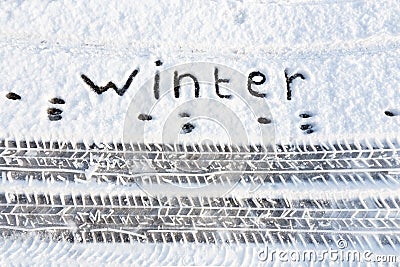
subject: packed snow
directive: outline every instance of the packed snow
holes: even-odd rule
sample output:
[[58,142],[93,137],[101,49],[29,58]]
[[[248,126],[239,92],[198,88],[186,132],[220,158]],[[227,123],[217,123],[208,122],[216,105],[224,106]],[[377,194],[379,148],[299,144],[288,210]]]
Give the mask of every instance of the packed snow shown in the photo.
[[[397,139],[400,128],[400,87],[400,3],[396,0],[325,0],[161,1],[72,1],[20,1],[0,1],[0,139],[87,142],[138,142],[159,143],[168,140],[183,142],[251,143],[264,142],[262,135],[272,135],[272,142],[288,144],[302,142],[317,143],[375,139],[388,140]],[[177,244],[112,244],[74,244],[44,243],[33,237],[26,240],[2,240],[0,263],[40,264],[49,249],[54,262],[87,265],[110,263],[152,265],[265,265],[259,258],[260,247]],[[105,86],[111,81],[121,90],[134,70],[139,70],[124,93],[119,94],[112,88],[98,95],[81,75],[89,78],[96,85]],[[180,74],[190,73],[197,78],[201,77],[199,98],[195,94],[195,87],[190,77],[183,77],[180,98],[174,96],[174,73],[177,69]],[[248,89],[248,76],[256,71],[265,75],[265,81],[252,80],[251,88],[266,97],[255,97]],[[221,94],[232,94],[232,99],[218,97],[215,87],[215,69],[219,66],[219,79],[229,79],[230,83],[221,81]],[[156,99],[153,92],[156,73],[160,74],[160,99]],[[138,134],[126,134],[128,124],[130,129],[140,129]],[[49,102],[54,98],[64,99],[65,104]],[[298,76],[288,84],[288,77],[301,73],[302,77]],[[38,249],[33,251],[25,250],[34,243]],[[288,85],[292,93],[288,97]]]

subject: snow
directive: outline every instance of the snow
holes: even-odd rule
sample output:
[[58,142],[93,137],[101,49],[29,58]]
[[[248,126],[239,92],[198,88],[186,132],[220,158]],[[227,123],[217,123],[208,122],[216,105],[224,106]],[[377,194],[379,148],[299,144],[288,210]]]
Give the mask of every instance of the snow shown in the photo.
[[[0,139],[35,140],[57,140],[93,142],[161,142],[172,141],[185,142],[250,143],[265,142],[264,135],[273,136],[266,142],[286,143],[309,142],[314,144],[326,142],[333,143],[341,140],[396,139],[400,130],[400,116],[385,116],[385,110],[396,114],[400,111],[399,77],[400,57],[400,3],[396,0],[319,0],[167,1],[150,0],[146,1],[55,1],[0,1]],[[82,265],[104,264],[118,262],[123,265],[189,265],[200,264],[246,266],[262,264],[257,258],[260,248],[255,246],[217,246],[193,244],[117,244],[46,244],[34,238],[23,241],[2,241],[0,263],[26,264],[26,259],[40,266],[46,251],[51,251],[54,264],[67,262]],[[182,73],[191,71],[202,78],[200,98],[195,99],[192,84],[182,85],[182,98],[176,99],[173,94],[173,71],[178,69]],[[111,89],[99,96],[80,78],[83,73],[95,83],[103,86],[112,80],[120,89],[134,69],[140,70],[125,94],[121,96]],[[266,95],[266,99],[258,99],[250,95],[247,89],[247,75],[255,70],[266,75],[266,83],[255,88]],[[327,194],[333,189],[322,187],[310,191],[284,187],[279,189],[259,191],[301,198],[305,194]],[[231,79],[231,86],[221,86],[222,93],[232,93],[233,99],[218,99],[213,83],[215,66],[220,66],[220,79]],[[287,99],[285,69],[291,74],[302,73],[306,79],[295,79],[291,85],[293,91],[292,100]],[[163,97],[156,102],[151,91],[156,71],[160,72]],[[68,188],[42,186],[42,191],[89,191],[87,185]],[[382,194],[398,194],[398,188],[391,191],[383,185],[375,189],[365,188],[367,195]],[[46,110],[51,106],[62,109],[62,120],[49,121]],[[196,127],[191,133],[181,134],[180,127],[189,120]],[[150,121],[137,121],[138,112],[149,112],[154,119]],[[303,124],[313,124],[314,133],[305,134],[299,127]],[[5,97],[8,92],[18,93],[23,99],[14,101]],[[50,104],[49,100],[55,97],[63,98],[66,103],[62,105]],[[258,117],[266,117],[272,121],[271,126],[257,123]],[[360,188],[346,188],[342,193],[354,196]],[[244,197],[250,192],[245,188],[236,187],[236,193]],[[187,119],[179,118],[179,112],[188,112],[192,116]],[[304,120],[298,115],[305,112],[313,115]],[[100,188],[105,193],[122,188]],[[19,185],[15,184],[3,190],[14,191]],[[127,121],[131,128],[136,132],[127,134]],[[154,62],[161,59],[163,66],[156,66]],[[25,248],[43,247],[32,252]],[[34,185],[26,191],[37,189]],[[183,259],[175,255],[187,255]]]
[[[333,259],[341,259],[346,257],[334,243],[329,249],[323,246],[308,251],[318,255],[315,261],[293,260],[289,260],[288,255],[278,258],[279,252],[294,253],[301,255],[304,250],[301,246],[297,247],[291,247],[275,245],[267,246],[260,244],[235,245],[191,244],[152,244],[148,243],[136,244],[121,244],[117,247],[113,244],[74,244],[55,242],[43,242],[32,236],[31,238],[0,241],[0,263],[8,264],[12,258],[14,265],[26,265],[25,258],[30,257],[29,265],[43,265],[43,257],[54,265],[64,265],[62,264],[85,266],[107,266],[111,265],[126,266],[289,266],[293,265],[300,266],[336,266],[352,266],[347,261],[341,262]],[[396,251],[386,248],[378,248],[373,251],[366,249],[350,249],[350,251],[365,253],[369,251],[371,255],[396,255]],[[370,262],[364,261],[362,266],[377,266],[378,262]],[[329,251],[333,251],[332,258],[325,257],[326,260],[320,260],[324,254],[329,255]],[[30,249],[39,246],[43,249]]]
[[[397,111],[400,98],[397,92],[399,59],[399,4],[395,1],[224,1],[205,4],[188,1],[178,1],[169,4],[152,1],[133,4],[129,1],[101,4],[96,1],[89,1],[85,4],[72,1],[42,1],[37,3],[12,1],[0,3],[0,74],[1,138],[111,142],[124,140],[123,126],[130,103],[135,103],[135,95],[146,81],[152,84],[156,70],[163,71],[186,63],[209,62],[208,75],[213,78],[213,64],[221,64],[246,76],[252,71],[260,71],[266,75],[267,81],[259,90],[267,93],[266,103],[269,107],[277,143],[289,143],[300,141],[316,142],[335,139],[393,138],[400,129],[399,118],[384,115],[385,110]],[[120,97],[112,89],[98,96],[79,76],[84,73],[98,85],[106,85],[110,80],[122,87],[130,73],[137,68],[141,69],[126,93]],[[209,122],[198,122],[197,127],[187,139],[198,141],[202,136],[212,136],[215,142],[224,143],[230,135]],[[289,102],[286,98],[285,68],[291,73],[301,72],[306,75],[306,80],[297,79],[292,83],[293,97]],[[302,121],[297,115],[305,110],[316,115],[303,122],[313,124],[315,132],[307,136],[298,128]],[[161,112],[156,120],[147,123],[162,125],[174,108],[160,101],[155,108]],[[246,133],[255,143],[259,134],[256,118],[239,118],[242,125],[256,125]],[[63,112],[61,121],[49,121],[45,110],[50,107],[62,108]],[[146,131],[147,142],[163,142],[160,131]],[[47,100],[58,96],[67,102],[64,106],[51,105]],[[201,89],[201,98],[215,97],[214,88]],[[20,95],[22,101],[12,101],[4,96],[11,91]],[[241,95],[249,95],[245,83],[237,92]],[[165,64],[157,68],[153,62],[160,58]],[[172,76],[165,87],[173,88]],[[232,106],[239,104],[237,100],[231,100]],[[137,121],[136,127],[142,127],[143,122]],[[193,99],[193,95],[188,95],[187,100]]]

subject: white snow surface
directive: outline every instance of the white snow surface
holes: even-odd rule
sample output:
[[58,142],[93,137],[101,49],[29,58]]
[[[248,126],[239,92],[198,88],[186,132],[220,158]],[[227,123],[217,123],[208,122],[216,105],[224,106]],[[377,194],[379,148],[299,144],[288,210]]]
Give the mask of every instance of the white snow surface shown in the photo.
[[[140,243],[134,244],[120,244],[116,246],[112,244],[74,244],[59,242],[42,242],[37,238],[31,238],[0,241],[0,263],[8,266],[11,258],[16,266],[27,266],[25,258],[29,257],[29,266],[58,266],[62,265],[79,266],[305,266],[355,266],[347,262],[330,262],[328,258],[324,260],[317,259],[311,262],[306,260],[288,261],[288,254],[296,255],[304,250],[303,246],[293,247],[276,245],[271,246],[259,244],[236,245],[194,244],[175,243],[163,244]],[[323,246],[310,249],[319,256],[332,251],[340,256],[340,250],[333,245],[329,250]],[[396,255],[396,250],[385,248],[377,248],[371,255]],[[373,262],[363,262],[362,266],[389,266]],[[43,258],[47,258],[52,265],[43,263]],[[371,252],[367,249],[358,249],[362,252]],[[278,257],[279,253],[286,253],[285,256]],[[268,259],[264,253],[269,253]],[[273,252],[277,253],[272,258]],[[40,249],[31,249],[37,247]]]
[[[216,142],[226,142],[234,133],[226,131],[239,125],[245,128],[248,139],[254,142],[264,127],[272,127],[276,143],[313,142],[333,142],[343,140],[388,139],[397,138],[400,128],[400,116],[388,117],[384,111],[400,114],[399,72],[400,62],[400,2],[396,0],[324,0],[162,1],[105,1],[101,0],[75,1],[18,1],[0,1],[0,139],[90,142],[124,142],[124,123],[132,118],[137,128],[143,127],[146,142],[162,142],[165,123],[179,105],[194,99],[193,91],[184,87],[181,100],[159,101],[153,105],[152,121],[143,122],[127,112],[130,106],[142,104],[135,97],[145,83],[152,83],[156,71],[174,70],[177,66],[188,63],[207,62],[210,66],[202,71],[213,78],[214,66],[223,65],[246,76],[254,70],[266,74],[266,83],[255,88],[266,95],[264,102],[269,108],[255,107],[242,99],[249,98],[246,82],[238,86],[233,99],[223,100],[216,98],[213,87],[201,84],[200,99],[216,99],[238,114],[239,121],[233,121],[234,125],[223,125],[209,117],[192,118],[195,131],[175,138],[190,143],[209,138]],[[1,241],[0,260],[3,264],[42,265],[48,251],[53,251],[47,258],[55,264],[105,265],[115,263],[122,265],[192,265],[205,264],[235,266],[264,265],[256,258],[260,248],[256,246],[212,246],[193,244],[118,244],[91,244],[44,243],[33,238],[22,241],[9,240]],[[98,96],[80,77],[84,74],[102,87],[112,80],[120,89],[133,70],[141,69],[124,96],[117,95],[113,89]],[[301,72],[306,76],[305,80],[296,79],[291,85],[293,91],[292,100],[286,100],[285,68],[291,73]],[[49,106],[63,109],[62,120],[50,121],[47,116]],[[165,93],[173,88],[172,75],[163,75],[161,90]],[[302,124],[313,124],[315,132],[306,136],[298,127]],[[258,124],[256,118],[266,116],[273,122],[270,126]],[[48,101],[55,97],[65,99],[65,105],[53,105]],[[11,91],[21,96],[22,100],[11,100],[5,97]],[[312,113],[312,118],[300,119],[299,113]],[[164,64],[158,67],[153,63],[160,59]],[[221,78],[235,79],[221,73]],[[154,100],[150,89],[148,98]],[[187,113],[197,113],[188,108]],[[249,106],[253,113],[246,113]]]
[[[135,94],[146,81],[153,82],[155,70],[161,71],[186,63],[209,62],[211,67],[205,71],[213,78],[213,64],[221,64],[240,72],[246,77],[252,71],[260,71],[266,75],[266,82],[255,89],[268,95],[265,100],[269,107],[277,143],[291,143],[299,141],[355,140],[373,137],[383,139],[395,137],[400,129],[399,116],[389,117],[384,114],[386,110],[398,112],[400,96],[398,89],[399,80],[400,4],[395,0],[369,1],[297,0],[275,1],[183,1],[83,1],[1,1],[0,6],[0,133],[0,138],[111,142],[123,141],[123,130],[129,104],[135,105]],[[196,130],[186,135],[188,140],[198,141],[200,137],[191,138],[195,135],[205,136],[215,141],[224,143],[231,133],[218,129],[227,127],[208,122],[195,121]],[[119,87],[123,86],[130,73],[137,68],[141,69],[125,94],[120,97],[112,89],[98,96],[79,76],[84,73],[96,84],[104,86],[111,80]],[[133,114],[137,128],[147,124],[162,125],[174,108],[161,101],[156,105],[153,122],[137,121],[137,114]],[[254,114],[254,119],[241,117],[240,124],[249,129],[246,134],[256,143],[258,132],[251,130],[251,125],[261,128],[266,126],[258,124],[256,119],[266,114]],[[307,80],[295,79],[291,85],[293,92],[292,100],[286,100],[285,68],[291,73],[302,72]],[[50,106],[63,109],[62,120],[49,121],[46,111]],[[161,131],[146,131],[147,142],[163,142]],[[215,98],[214,88],[201,87],[200,98]],[[306,136],[299,128],[299,124],[313,124],[315,132]],[[66,101],[65,105],[51,105],[48,100],[58,96]],[[173,80],[162,76],[168,88],[161,88],[162,93],[173,88]],[[12,91],[23,98],[19,101],[13,101],[4,96]],[[249,95],[245,82],[238,90],[239,95]],[[306,111],[312,114],[312,118],[300,119],[298,114]],[[181,100],[195,99],[187,89]],[[154,62],[159,59],[165,63],[157,68]],[[235,104],[238,98],[230,100],[219,100]],[[221,73],[220,78],[234,79]],[[149,99],[153,99],[150,87]]]

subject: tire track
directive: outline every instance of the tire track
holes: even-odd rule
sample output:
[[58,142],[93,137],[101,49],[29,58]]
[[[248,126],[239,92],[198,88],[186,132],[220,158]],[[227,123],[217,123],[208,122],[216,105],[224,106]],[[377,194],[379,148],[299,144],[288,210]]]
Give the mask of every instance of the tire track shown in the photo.
[[[0,141],[0,168],[2,175],[2,189],[0,193],[0,234],[5,238],[34,234],[45,240],[64,241],[75,243],[130,243],[134,242],[165,243],[216,243],[283,244],[287,242],[307,246],[328,245],[341,237],[357,246],[389,245],[394,248],[400,245],[399,219],[400,207],[400,197],[370,191],[378,183],[394,190],[399,190],[399,146],[393,142],[382,143],[317,145],[264,147],[260,146],[225,147],[221,146],[186,147],[182,146],[127,144],[108,144],[90,145],[65,143]],[[202,195],[195,191],[174,195],[174,191],[160,190],[156,196],[150,196],[140,190],[103,192],[101,188],[118,184],[122,188],[130,189],[132,185],[144,183],[152,176],[154,184],[167,188],[176,187],[184,183],[192,183],[188,177],[213,176],[219,178],[211,181],[196,179],[197,185],[208,185],[213,190],[233,176],[238,174],[240,185],[252,189],[252,185],[259,185],[256,195],[233,192],[226,196],[215,196],[211,193]],[[339,192],[311,197],[313,191],[323,188],[318,180],[313,180],[316,176],[323,180],[326,188],[341,187]],[[280,194],[276,184],[281,184],[282,188],[299,191],[299,196]],[[107,160],[125,159],[127,157],[137,164],[105,164]],[[96,187],[91,188],[92,183],[84,184],[85,191],[78,188],[82,181],[99,178]],[[227,166],[227,170],[201,169],[212,163]],[[271,191],[270,186],[275,186],[277,195],[273,198],[259,197]],[[167,167],[170,162],[184,163],[185,169]],[[194,165],[201,173],[191,173],[187,171]],[[92,165],[103,165],[93,171],[87,176]],[[66,171],[71,172],[64,178],[59,178]],[[120,177],[126,177],[123,183]],[[60,166],[57,162],[65,162]]]

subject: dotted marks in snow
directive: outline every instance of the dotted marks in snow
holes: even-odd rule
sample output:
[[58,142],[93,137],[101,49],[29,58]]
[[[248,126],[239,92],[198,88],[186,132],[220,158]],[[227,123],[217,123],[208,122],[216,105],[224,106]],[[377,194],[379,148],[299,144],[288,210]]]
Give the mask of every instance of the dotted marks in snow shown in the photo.
[[138,119],[144,121],[148,121],[152,120],[152,116],[147,114],[139,114],[138,117]]
[[190,114],[185,112],[183,112],[178,115],[183,118],[188,117],[190,117]]
[[195,127],[194,125],[190,123],[187,123],[183,125],[181,131],[182,134],[187,134],[191,132],[192,132]]
[[256,120],[261,124],[270,124],[272,121],[269,119],[264,117],[260,117]]
[[400,113],[399,111],[395,110],[387,110],[383,113],[387,116],[390,117],[398,116]]
[[[62,115],[63,111],[63,110],[53,107],[51,107],[47,109],[47,111],[48,117],[50,121],[58,121],[62,119],[61,113]],[[64,100],[60,98],[56,97],[51,99],[50,98],[49,102],[56,105],[61,105],[65,104],[65,100]]]
[[14,100],[21,100],[21,96],[15,93],[11,92],[10,92],[5,96],[9,99]]
[[[300,130],[305,134],[311,134],[316,131],[313,124],[306,122],[308,123],[301,123],[299,127]],[[298,115],[302,121],[309,121],[307,120],[313,117],[313,115],[309,112],[302,112]]]

